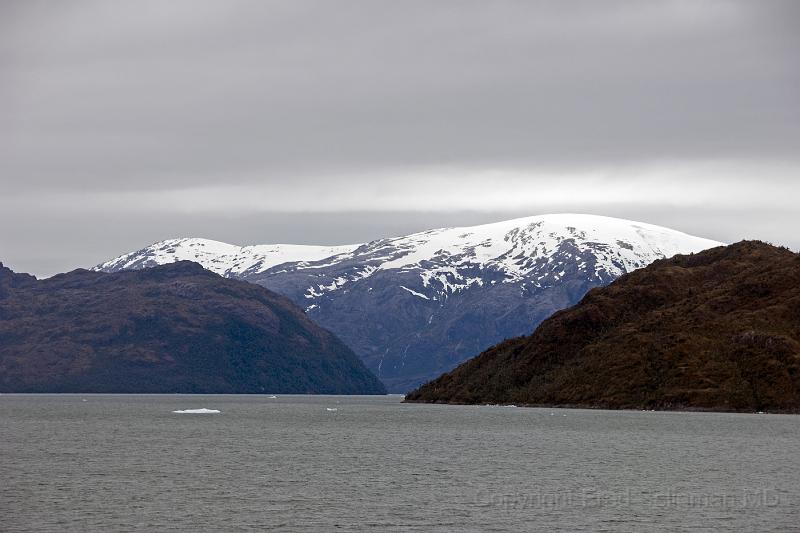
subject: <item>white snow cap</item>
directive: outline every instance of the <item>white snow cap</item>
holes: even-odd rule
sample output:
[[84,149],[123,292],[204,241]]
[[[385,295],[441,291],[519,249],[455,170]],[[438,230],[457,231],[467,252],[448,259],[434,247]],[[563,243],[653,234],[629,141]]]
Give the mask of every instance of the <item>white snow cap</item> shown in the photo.
[[[238,246],[201,238],[171,239],[154,244],[142,250],[124,255],[98,266],[96,270],[116,270],[164,264],[182,260],[196,261],[208,269],[224,276],[261,273],[279,265],[289,263],[296,269],[325,267],[352,260],[363,261],[365,266],[359,277],[368,277],[381,270],[418,270],[424,285],[439,276],[454,274],[459,267],[469,265],[501,271],[511,280],[530,274],[533,267],[530,259],[546,258],[565,242],[574,244],[577,253],[590,250],[597,260],[596,270],[616,275],[645,266],[655,260],[681,253],[693,253],[724,244],[651,224],[603,216],[580,214],[550,214],[522,218],[478,226],[435,229],[400,237],[382,239],[368,243],[337,246],[316,246],[281,244]],[[334,290],[350,279],[333,280]],[[465,279],[464,284],[481,283],[480,278]]]

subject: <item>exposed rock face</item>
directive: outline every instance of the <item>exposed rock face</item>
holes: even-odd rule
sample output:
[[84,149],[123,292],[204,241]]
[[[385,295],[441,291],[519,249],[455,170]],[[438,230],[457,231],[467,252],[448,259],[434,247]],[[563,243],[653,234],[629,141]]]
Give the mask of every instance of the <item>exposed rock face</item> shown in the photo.
[[541,324],[532,335],[503,342],[408,395],[408,401],[467,403],[502,403],[560,405],[614,408],[695,409],[746,411],[800,411],[800,255],[759,242],[743,242],[691,255],[662,260],[624,276],[607,287],[591,290],[578,305],[558,313]]
[[526,333],[555,311],[576,303],[590,288],[607,284],[623,273],[642,267],[659,258],[706,249],[721,244],[657,226],[599,216],[566,214],[538,216],[473,227],[437,229],[402,237],[382,239],[365,244],[331,247],[288,245],[237,246],[201,239],[174,239],[119,257],[96,268],[105,271],[142,268],[183,259],[193,260],[225,276],[257,283],[287,296],[304,309],[310,317],[339,336],[393,392],[404,392],[446,371],[497,342]]
[[146,270],[110,274],[80,270],[39,281],[29,275],[15,274],[0,264],[0,392],[73,392],[318,393],[378,394],[386,391],[352,351],[328,331],[316,325],[290,300],[257,285],[223,278],[194,263],[185,261]]

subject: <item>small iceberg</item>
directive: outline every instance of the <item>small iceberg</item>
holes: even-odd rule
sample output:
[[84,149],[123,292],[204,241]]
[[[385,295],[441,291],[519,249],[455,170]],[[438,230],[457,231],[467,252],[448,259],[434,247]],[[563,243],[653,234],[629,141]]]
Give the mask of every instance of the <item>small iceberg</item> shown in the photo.
[[181,414],[217,414],[221,412],[220,410],[203,408],[195,409],[175,410],[171,412]]
[[326,411],[333,412],[338,411],[338,408],[331,408],[329,407],[325,409],[328,410]]

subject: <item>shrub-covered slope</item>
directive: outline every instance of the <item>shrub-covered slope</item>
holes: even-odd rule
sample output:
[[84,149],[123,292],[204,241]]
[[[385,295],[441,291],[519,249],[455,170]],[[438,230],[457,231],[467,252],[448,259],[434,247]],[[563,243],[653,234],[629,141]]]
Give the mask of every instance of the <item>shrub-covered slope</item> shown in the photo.
[[559,312],[541,324],[532,335],[505,341],[408,395],[408,401],[467,403],[504,403],[626,408],[799,411],[800,407],[800,255],[759,242],[747,241],[728,246],[658,261],[645,268],[626,274],[607,287],[593,289],[576,306]]

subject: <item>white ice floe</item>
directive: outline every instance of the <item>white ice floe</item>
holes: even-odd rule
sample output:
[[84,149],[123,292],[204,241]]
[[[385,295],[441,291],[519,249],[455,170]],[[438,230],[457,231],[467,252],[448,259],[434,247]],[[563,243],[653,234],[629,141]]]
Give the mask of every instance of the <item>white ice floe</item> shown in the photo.
[[181,414],[216,414],[221,412],[220,410],[203,408],[195,409],[175,410],[171,412]]

